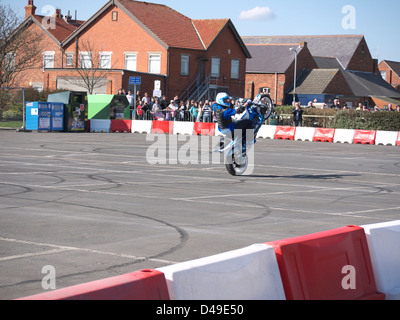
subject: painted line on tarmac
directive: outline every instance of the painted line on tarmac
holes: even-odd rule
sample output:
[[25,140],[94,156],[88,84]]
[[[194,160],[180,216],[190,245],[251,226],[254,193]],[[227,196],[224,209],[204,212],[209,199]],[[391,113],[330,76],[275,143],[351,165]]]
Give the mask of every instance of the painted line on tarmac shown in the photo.
[[44,246],[49,247],[54,249],[41,252],[33,253],[27,253],[27,254],[4,257],[0,259],[0,262],[5,261],[12,260],[29,257],[33,257],[43,255],[58,253],[68,251],[81,251],[93,254],[95,254],[111,256],[133,260],[139,262],[143,261],[148,261],[162,263],[171,265],[173,264],[177,264],[178,262],[171,261],[162,259],[142,257],[135,256],[131,255],[112,252],[107,252],[91,249],[82,248],[56,245],[47,243],[39,243],[30,241],[13,239],[0,237],[0,241],[38,246]]

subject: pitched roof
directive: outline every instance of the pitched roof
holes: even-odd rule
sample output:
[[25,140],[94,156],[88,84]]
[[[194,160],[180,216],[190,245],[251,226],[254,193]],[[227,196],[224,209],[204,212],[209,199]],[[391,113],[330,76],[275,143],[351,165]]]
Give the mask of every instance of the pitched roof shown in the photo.
[[275,44],[296,43],[307,42],[307,45],[312,55],[322,57],[334,57],[338,59],[344,68],[346,69],[360,43],[364,37],[363,35],[325,35],[323,36],[258,36],[242,37],[245,44]]
[[116,5],[120,4],[135,18],[138,20],[162,42],[169,47],[173,47],[193,49],[205,49],[190,18],[187,17],[165,5],[129,0],[117,0],[119,1],[114,1]]
[[387,60],[383,60],[393,71],[394,72],[400,77],[400,62],[391,61]]
[[[339,71],[339,69],[305,69],[301,75],[298,80],[298,83],[296,89],[296,94],[316,94],[333,93],[331,92],[326,92],[327,88],[333,79]],[[293,94],[293,90],[289,93]]]
[[47,29],[46,27],[47,21],[42,19],[47,19],[49,18],[44,16],[38,15],[34,15],[27,18],[29,19],[33,19],[33,21],[47,31],[54,39],[60,43],[67,38],[85,22],[78,20],[74,20],[67,22],[62,18],[57,16],[52,18],[55,23],[55,28],[51,27]]
[[219,34],[229,21],[229,19],[209,19],[207,20],[193,20],[193,23],[198,33],[199,37],[200,37],[205,48],[209,48]]
[[396,90],[388,83],[383,79],[381,75],[373,73],[366,72],[352,71],[344,71],[344,75],[349,86],[353,92],[355,96],[363,97],[378,96],[399,99],[400,97],[400,92]]
[[[252,59],[247,60],[246,69],[246,73],[285,73],[294,60],[294,53],[290,51],[290,47],[295,47],[299,44],[276,44],[258,45],[248,44],[247,47],[252,57]],[[300,49],[303,50],[304,48]]]

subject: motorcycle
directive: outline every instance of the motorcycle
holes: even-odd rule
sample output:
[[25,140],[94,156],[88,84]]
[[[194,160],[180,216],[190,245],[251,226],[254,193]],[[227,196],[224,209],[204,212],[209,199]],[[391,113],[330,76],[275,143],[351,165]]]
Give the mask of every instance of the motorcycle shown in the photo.
[[251,146],[255,144],[256,142],[257,135],[261,127],[265,122],[273,113],[273,105],[270,96],[265,94],[260,94],[255,98],[253,102],[247,101],[239,100],[241,105],[246,107],[244,112],[234,117],[233,121],[236,122],[240,120],[247,119],[251,120],[253,125],[254,136],[248,137],[242,137],[242,135],[232,135],[230,130],[223,132],[221,140],[215,151],[224,154],[225,158],[225,165],[228,172],[233,176],[240,176],[246,173],[249,165],[249,158],[247,152]]

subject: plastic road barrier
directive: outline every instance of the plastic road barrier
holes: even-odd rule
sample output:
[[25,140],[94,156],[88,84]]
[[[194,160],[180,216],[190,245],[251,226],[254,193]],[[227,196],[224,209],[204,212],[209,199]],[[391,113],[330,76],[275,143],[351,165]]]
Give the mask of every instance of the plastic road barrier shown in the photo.
[[318,128],[315,130],[314,141],[317,142],[328,142],[333,143],[335,135],[335,129],[323,128]]
[[91,119],[90,122],[90,132],[106,132],[106,133],[110,132],[111,122],[111,120],[99,119]]
[[173,134],[173,130],[174,122],[168,121],[153,121],[152,128],[152,133],[155,134]]
[[363,226],[366,234],[371,256],[372,264],[378,290],[385,293],[388,300],[400,300],[400,221],[393,221],[395,222],[390,222]]
[[335,130],[334,143],[346,143],[353,144],[354,140],[354,138],[355,130],[351,129],[337,129]]
[[171,299],[172,300],[284,300],[285,296],[274,250],[271,246],[264,244],[259,244],[242,249],[179,264],[163,268],[157,269],[165,274]]
[[190,122],[183,122],[175,121],[173,127],[173,134],[175,135],[179,134],[184,135],[193,135],[194,127],[194,123]]
[[295,140],[305,141],[309,141],[312,142],[315,134],[315,128],[305,127],[299,127],[296,129]]
[[215,129],[216,127],[214,123],[207,123],[195,122],[194,125],[194,135],[205,135],[214,136],[215,134]]
[[368,144],[375,145],[376,135],[377,132],[376,131],[368,130],[355,130],[354,141],[355,144]]
[[396,146],[396,141],[398,136],[398,132],[386,131],[377,131],[376,135],[376,139],[375,144],[378,145],[389,145]]
[[355,226],[348,226],[343,228],[285,240],[267,243],[275,248],[287,300],[347,300],[370,299],[383,300],[385,295],[377,292],[372,266],[365,233],[363,228]]
[[263,125],[257,134],[257,138],[271,139],[275,139],[276,128],[278,127],[270,125]]
[[110,129],[111,132],[125,132],[130,133],[132,130],[132,121],[130,120],[111,120],[111,124]]
[[67,288],[19,299],[17,300],[169,300],[169,295],[164,274],[155,270],[144,270],[120,276],[79,285]]
[[149,120],[132,120],[132,133],[145,133],[150,134],[152,133],[152,129],[153,121]]
[[399,132],[396,143],[396,146],[400,146],[400,132]]
[[294,140],[296,132],[296,127],[289,127],[281,126],[277,126],[275,135],[275,139],[292,140]]

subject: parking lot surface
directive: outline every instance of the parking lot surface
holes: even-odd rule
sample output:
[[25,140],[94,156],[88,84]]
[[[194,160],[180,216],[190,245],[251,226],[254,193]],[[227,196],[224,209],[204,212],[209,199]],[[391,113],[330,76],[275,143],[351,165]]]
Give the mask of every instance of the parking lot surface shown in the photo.
[[[57,289],[73,285],[124,274],[147,268],[155,268],[242,248],[253,244],[289,238],[349,225],[362,225],[400,219],[400,160],[398,147],[303,142],[259,139],[255,147],[255,168],[251,176],[231,177],[222,164],[185,165],[178,161],[169,161],[165,164],[149,164],[148,149],[154,144],[144,135],[134,134],[19,133],[12,131],[0,131],[0,299],[7,300],[44,292],[42,281],[46,274],[41,272],[45,266],[54,266]],[[187,142],[180,138],[178,149]]]

